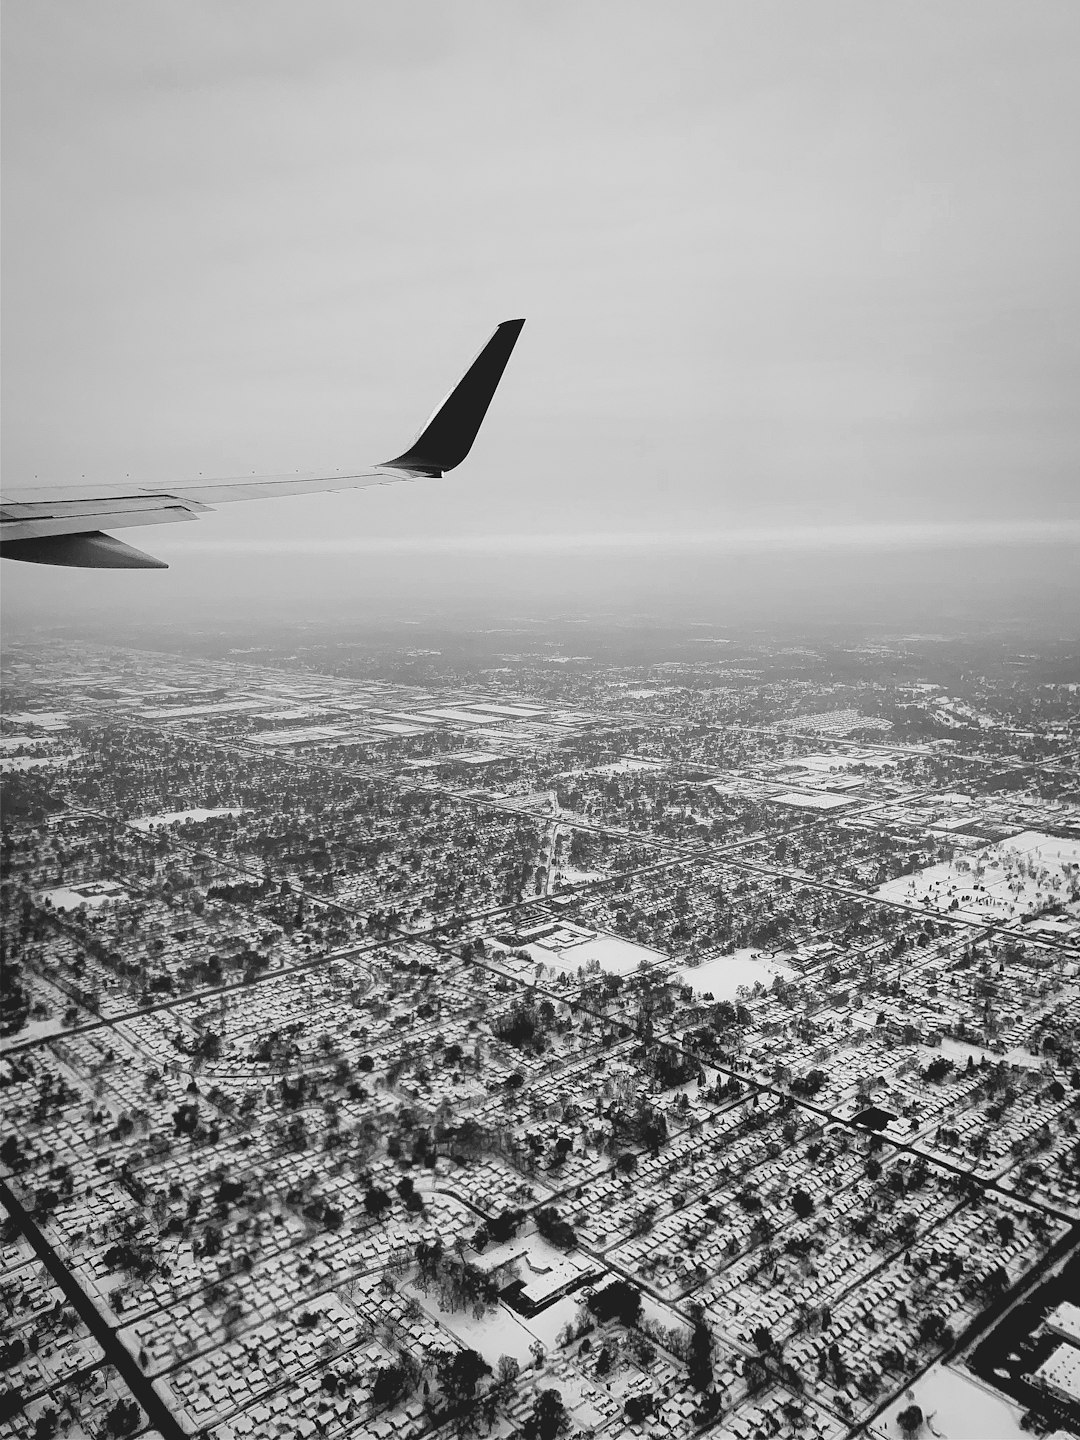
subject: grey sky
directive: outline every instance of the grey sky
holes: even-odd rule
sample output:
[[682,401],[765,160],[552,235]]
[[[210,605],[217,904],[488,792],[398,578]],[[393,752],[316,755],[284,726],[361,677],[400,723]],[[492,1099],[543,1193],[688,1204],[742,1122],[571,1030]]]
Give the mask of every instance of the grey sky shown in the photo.
[[[996,538],[1016,519],[1077,530],[1076,481],[1080,442],[1080,169],[1080,6],[1063,3],[614,3],[197,3],[7,0],[4,7],[4,472],[8,484],[132,478],[155,484],[185,476],[355,465],[399,450],[498,320],[521,314],[529,321],[472,458],[446,482],[225,509],[195,525],[128,534],[175,565],[152,582],[181,597],[180,568],[213,584],[233,541],[380,546],[511,536],[678,535],[814,526],[988,525]],[[27,567],[5,566],[5,590],[30,596],[46,582]]]

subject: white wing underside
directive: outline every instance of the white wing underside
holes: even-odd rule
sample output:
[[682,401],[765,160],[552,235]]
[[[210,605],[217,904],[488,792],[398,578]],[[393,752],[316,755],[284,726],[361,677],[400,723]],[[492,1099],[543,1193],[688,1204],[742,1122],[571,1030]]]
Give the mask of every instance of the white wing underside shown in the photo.
[[216,504],[348,490],[425,478],[436,478],[459,465],[469,452],[524,322],[516,320],[502,323],[408,449],[395,459],[354,471],[187,481],[169,487],[140,487],[128,483],[102,487],[29,488],[7,491],[0,503],[0,553],[8,557],[49,564],[115,568],[165,568],[163,564],[102,532],[113,529],[191,521]]

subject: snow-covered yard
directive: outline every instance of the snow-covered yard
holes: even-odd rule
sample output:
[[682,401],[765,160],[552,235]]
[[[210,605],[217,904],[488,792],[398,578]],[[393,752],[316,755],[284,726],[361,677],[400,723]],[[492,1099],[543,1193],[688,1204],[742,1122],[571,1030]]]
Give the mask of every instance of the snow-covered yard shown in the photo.
[[595,960],[603,972],[624,975],[634,973],[642,962],[652,965],[667,958],[662,952],[601,931],[589,939],[583,939],[566,946],[554,946],[538,941],[522,947],[535,960],[555,969],[561,969],[569,973],[576,973],[579,968]]
[[109,902],[126,898],[127,892],[117,882],[107,880],[85,882],[69,887],[63,886],[39,893],[39,899],[50,902],[55,910],[72,910],[84,905],[90,908],[97,908]]
[[750,987],[759,982],[768,988],[778,976],[788,979],[794,978],[796,973],[791,967],[783,963],[784,957],[780,955],[766,956],[759,951],[745,948],[728,955],[715,957],[696,967],[685,966],[677,972],[678,978],[692,987],[696,995],[711,993],[715,999],[733,1000],[740,985]]
[[1023,1410],[962,1371],[942,1364],[934,1366],[885,1410],[871,1428],[871,1434],[895,1440],[903,1434],[896,1420],[897,1415],[913,1403],[919,1406],[925,1418],[921,1434],[943,1440],[1020,1440],[1027,1434],[1018,1423]]
[[401,1286],[401,1293],[413,1297],[427,1314],[464,1345],[477,1351],[494,1369],[500,1356],[504,1354],[513,1356],[523,1368],[531,1362],[530,1348],[536,1338],[519,1317],[502,1302],[493,1310],[477,1319],[471,1310],[448,1311],[441,1308],[434,1289],[425,1295],[411,1280]]

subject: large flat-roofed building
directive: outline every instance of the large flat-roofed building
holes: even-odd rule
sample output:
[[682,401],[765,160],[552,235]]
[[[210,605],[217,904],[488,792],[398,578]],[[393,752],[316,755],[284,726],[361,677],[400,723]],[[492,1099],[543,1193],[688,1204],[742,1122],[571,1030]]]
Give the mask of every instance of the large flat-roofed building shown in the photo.
[[1051,1396],[1072,1406],[1080,1405],[1080,1348],[1067,1343],[1062,1343],[1056,1347],[1048,1358],[1033,1375],[1033,1382],[1048,1392]]
[[1050,1313],[1045,1322],[1047,1329],[1067,1340],[1076,1346],[1080,1346],[1080,1307],[1070,1302],[1062,1302]]

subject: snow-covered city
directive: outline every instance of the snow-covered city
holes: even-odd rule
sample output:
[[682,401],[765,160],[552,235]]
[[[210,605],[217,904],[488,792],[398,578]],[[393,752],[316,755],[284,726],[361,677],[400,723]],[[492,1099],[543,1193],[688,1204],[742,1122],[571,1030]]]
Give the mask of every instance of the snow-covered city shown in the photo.
[[211,1437],[484,1435],[797,1436],[1014,1436],[1075,1426],[1080,1400],[1080,1150],[1080,746],[1075,653],[1030,657],[909,636],[873,645],[784,646],[714,633],[633,663],[567,655],[556,637],[537,626],[486,634],[470,651],[340,643],[323,664],[295,646],[229,653],[15,642],[4,653],[2,1172],[3,1424],[17,1437],[166,1433]]

